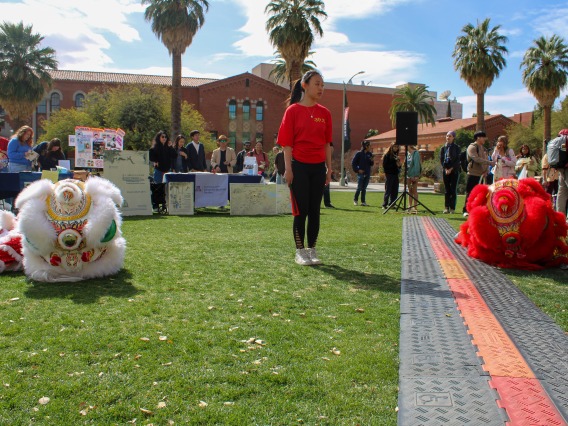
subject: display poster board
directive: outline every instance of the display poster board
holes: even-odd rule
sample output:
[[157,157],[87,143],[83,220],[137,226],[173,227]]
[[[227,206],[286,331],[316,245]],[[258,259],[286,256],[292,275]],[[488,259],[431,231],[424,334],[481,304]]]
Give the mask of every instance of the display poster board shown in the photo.
[[195,208],[215,206],[226,206],[228,202],[228,174],[196,173],[195,174]]
[[107,129],[84,127],[79,126],[75,128],[75,135],[69,135],[69,146],[75,146],[75,167],[90,168],[95,168],[100,169],[104,168],[104,153],[107,151],[121,151],[123,148],[123,143],[125,132],[120,129]]
[[167,191],[167,202],[168,214],[173,215],[194,215],[194,182],[171,182],[166,185]]
[[124,216],[145,215],[152,215],[150,188],[148,177],[149,163],[148,151],[121,151],[105,150],[104,155],[104,165],[105,163],[104,177],[116,185],[121,191],[124,201],[121,211]]
[[239,216],[244,215],[271,215],[291,213],[291,208],[288,185],[266,184],[254,184],[247,183],[243,184],[230,184],[231,200],[230,214]]

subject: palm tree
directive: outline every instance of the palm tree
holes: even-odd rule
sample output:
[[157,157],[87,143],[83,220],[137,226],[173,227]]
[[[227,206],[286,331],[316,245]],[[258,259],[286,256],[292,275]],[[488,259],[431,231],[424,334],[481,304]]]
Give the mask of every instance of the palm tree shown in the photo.
[[181,126],[181,71],[182,65],[181,56],[192,42],[195,35],[205,22],[204,14],[208,11],[209,5],[207,0],[142,0],[142,5],[148,5],[145,11],[145,20],[151,22],[151,29],[167,48],[172,58],[172,88],[171,117],[172,135],[179,134]]
[[321,37],[323,33],[319,18],[328,16],[324,10],[324,0],[273,0],[265,7],[265,12],[271,14],[266,24],[266,29],[269,34],[269,39],[286,63],[286,77],[292,82],[300,78],[302,67],[314,41],[314,32]]
[[567,85],[568,61],[568,48],[564,42],[564,39],[556,35],[553,35],[549,38],[542,36],[534,41],[533,46],[529,47],[525,53],[524,58],[520,65],[524,69],[522,75],[523,84],[527,87],[528,91],[536,98],[539,104],[543,108],[544,114],[544,140],[550,140],[551,136],[551,113],[552,107],[555,101],[559,96],[561,90]]
[[38,34],[32,34],[32,26],[25,26],[22,22],[15,24],[4,22],[0,27],[0,103],[13,120],[13,127],[17,128],[26,123],[33,112],[36,105],[43,97],[52,84],[52,80],[49,70],[56,70],[58,64],[55,58],[55,50],[49,47],[40,48],[40,44],[45,38]]
[[[276,83],[280,83],[287,80],[286,63],[278,52],[275,52],[275,58],[273,61],[275,66],[269,74],[269,78],[273,76]],[[301,73],[302,75],[309,71],[317,68],[317,65],[311,60],[306,60],[302,66]],[[292,80],[289,81],[290,90],[292,90]],[[308,53],[308,56],[312,55],[314,52],[312,51]]]
[[410,86],[412,85],[404,85],[396,90],[394,94],[394,98],[389,112],[393,128],[396,124],[396,112],[417,112],[419,120],[422,124],[427,123],[431,123],[434,127],[436,120],[435,118],[437,113],[436,109],[433,104],[434,98],[427,90],[428,86],[422,85]]
[[462,29],[463,35],[457,38],[453,54],[455,70],[460,72],[460,76],[477,96],[477,130],[484,130],[484,95],[507,63],[503,56],[509,52],[504,45],[508,38],[499,34],[500,25],[493,28],[489,28],[490,19],[488,18],[476,27],[470,24],[465,25]]

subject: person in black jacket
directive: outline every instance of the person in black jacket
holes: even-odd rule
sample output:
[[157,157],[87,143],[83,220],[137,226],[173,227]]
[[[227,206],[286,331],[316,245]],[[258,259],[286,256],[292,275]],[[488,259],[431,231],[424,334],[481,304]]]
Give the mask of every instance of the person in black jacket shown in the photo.
[[199,130],[192,130],[190,134],[191,141],[186,145],[186,149],[188,154],[188,165],[190,173],[195,171],[202,172],[207,171],[207,166],[205,156],[205,149],[203,145],[199,142],[200,134]]
[[399,155],[399,146],[392,142],[383,158],[383,167],[386,178],[384,199],[382,208],[385,209],[393,203],[395,202],[398,196],[399,184],[399,176],[402,164]]
[[366,190],[369,183],[371,172],[371,168],[374,164],[373,159],[373,155],[370,151],[370,141],[362,141],[361,148],[355,155],[352,161],[352,167],[354,172],[357,173],[358,183],[357,189],[354,196],[354,206],[358,205],[359,194],[361,194],[361,206],[369,206],[366,202]]
[[155,183],[162,183],[163,179],[163,175],[171,170],[172,162],[177,155],[176,152],[170,144],[167,134],[163,131],[159,131],[156,135],[149,151],[149,159],[154,168],[153,178]]
[[457,198],[457,186],[459,178],[461,165],[460,158],[461,148],[454,142],[456,134],[455,131],[449,131],[446,135],[446,142],[440,151],[440,160],[443,170],[443,179],[445,190],[445,208],[443,213],[454,213],[455,211]]

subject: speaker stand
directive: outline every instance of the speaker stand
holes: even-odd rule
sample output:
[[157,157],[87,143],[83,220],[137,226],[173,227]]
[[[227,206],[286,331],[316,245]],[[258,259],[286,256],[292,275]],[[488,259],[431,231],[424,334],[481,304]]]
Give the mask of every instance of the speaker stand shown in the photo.
[[389,205],[387,209],[382,213],[385,214],[393,208],[397,211],[402,208],[403,212],[409,211],[411,207],[407,207],[407,196],[413,200],[418,204],[426,209],[430,214],[434,215],[436,214],[432,211],[407,191],[407,179],[408,157],[408,145],[404,145],[405,147],[405,152],[404,175],[404,188],[403,192],[399,195],[395,201]]

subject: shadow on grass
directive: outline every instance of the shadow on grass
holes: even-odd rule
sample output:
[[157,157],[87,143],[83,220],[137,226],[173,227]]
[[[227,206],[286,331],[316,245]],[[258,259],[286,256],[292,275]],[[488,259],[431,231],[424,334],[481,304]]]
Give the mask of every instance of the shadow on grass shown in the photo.
[[323,265],[313,266],[321,271],[330,275],[339,280],[350,284],[357,288],[367,290],[377,290],[399,294],[400,292],[400,281],[391,277],[392,276],[370,273],[364,273],[356,270],[346,269],[337,265],[325,264]]
[[132,274],[128,271],[123,269],[117,274],[111,277],[73,282],[49,283],[43,282],[29,281],[30,286],[25,292],[26,296],[33,299],[47,299],[56,298],[69,299],[78,304],[85,304],[96,303],[101,297],[128,298],[132,297],[141,291],[131,284]]

